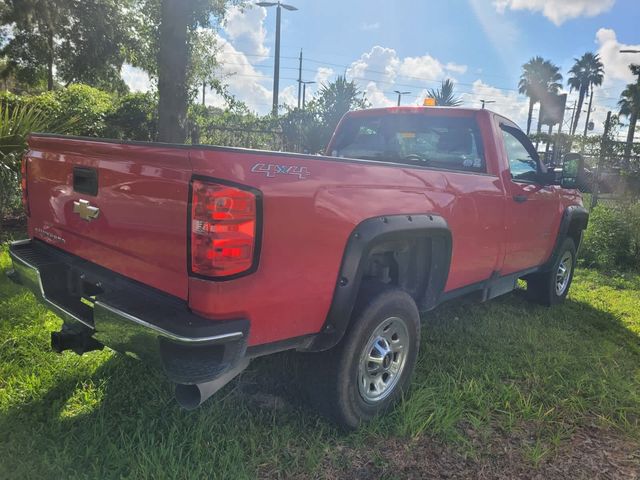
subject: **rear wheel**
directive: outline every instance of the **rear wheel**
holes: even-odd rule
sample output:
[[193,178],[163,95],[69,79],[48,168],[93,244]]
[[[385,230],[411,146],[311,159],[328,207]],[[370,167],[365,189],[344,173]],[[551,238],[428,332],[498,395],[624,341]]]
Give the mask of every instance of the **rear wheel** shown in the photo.
[[313,401],[322,412],[344,427],[355,428],[391,408],[407,390],[416,363],[420,338],[420,318],[415,302],[406,292],[395,289],[388,289],[370,297],[357,314],[340,344],[325,352],[307,355],[311,372],[309,379]]
[[532,275],[527,279],[527,294],[530,299],[539,303],[549,306],[560,303],[566,298],[572,281],[576,262],[576,247],[572,239],[568,238],[561,244],[555,263],[550,270]]

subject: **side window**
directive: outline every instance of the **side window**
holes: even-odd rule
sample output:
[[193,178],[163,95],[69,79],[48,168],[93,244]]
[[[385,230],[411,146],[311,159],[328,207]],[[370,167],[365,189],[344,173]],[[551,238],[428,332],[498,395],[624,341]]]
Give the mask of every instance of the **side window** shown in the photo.
[[510,127],[502,126],[502,134],[509,163],[511,175],[514,181],[519,181],[532,182],[538,180],[538,165],[537,158],[534,157],[530,149],[516,135],[515,129]]

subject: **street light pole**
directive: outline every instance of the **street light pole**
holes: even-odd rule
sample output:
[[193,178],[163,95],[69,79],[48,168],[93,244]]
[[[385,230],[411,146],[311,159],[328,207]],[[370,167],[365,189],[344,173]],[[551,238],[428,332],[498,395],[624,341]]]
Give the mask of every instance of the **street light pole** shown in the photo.
[[297,104],[297,108],[300,109],[301,105],[301,100],[302,78],[302,64],[303,60],[302,53],[302,49],[300,50],[299,61],[298,89]]
[[491,103],[495,103],[495,101],[481,99],[482,109],[485,109],[485,104]]
[[280,42],[281,20],[281,12],[282,8],[291,11],[299,10],[296,7],[279,2],[257,2],[256,5],[263,7],[269,7],[276,6],[276,27],[275,50],[274,72],[273,91],[272,114],[276,117],[278,113],[279,83],[280,61]]
[[408,91],[401,91],[395,90],[394,93],[396,93],[398,95],[397,106],[399,107],[401,104],[401,99],[402,95],[406,95],[412,93]]
[[306,87],[307,85],[317,83],[314,81],[301,81],[302,87],[303,85],[302,98],[302,108],[303,112],[305,110],[306,98]]
[[280,62],[280,40],[281,18],[281,5],[279,1],[276,10],[276,29],[275,50],[274,73],[272,111],[273,116],[277,116],[278,112],[279,94],[279,84]]

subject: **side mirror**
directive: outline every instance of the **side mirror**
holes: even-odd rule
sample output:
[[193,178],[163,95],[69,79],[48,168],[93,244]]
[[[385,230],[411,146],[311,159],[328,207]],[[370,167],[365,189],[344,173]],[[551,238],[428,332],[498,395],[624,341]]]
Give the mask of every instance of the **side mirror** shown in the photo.
[[562,166],[562,173],[560,181],[561,188],[566,188],[573,189],[578,187],[579,179],[582,179],[584,175],[584,158],[579,153],[569,153],[564,156]]

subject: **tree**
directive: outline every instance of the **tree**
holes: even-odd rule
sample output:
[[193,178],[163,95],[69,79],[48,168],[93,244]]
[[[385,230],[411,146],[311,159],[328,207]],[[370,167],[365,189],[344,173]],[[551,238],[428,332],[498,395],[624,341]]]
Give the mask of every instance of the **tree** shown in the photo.
[[6,0],[0,12],[0,20],[4,26],[11,26],[14,34],[4,46],[1,53],[8,59],[3,76],[11,75],[28,86],[37,86],[44,80],[49,91],[55,86],[54,70],[57,77],[65,83],[79,82],[106,89],[120,91],[126,90],[126,86],[119,76],[120,69],[128,53],[136,50],[136,38],[132,25],[134,17],[129,14],[136,0],[95,0],[78,2],[73,0]]
[[231,4],[237,4],[238,0],[146,0],[153,13],[153,6],[160,2],[160,17],[156,36],[152,31],[149,48],[157,51],[157,62],[159,105],[159,140],[165,142],[181,143],[185,141],[187,132],[187,112],[189,100],[189,87],[188,68],[191,62],[193,35],[198,26],[210,26],[212,17],[221,20],[224,16],[226,7]]
[[575,63],[569,71],[570,76],[567,81],[571,91],[574,90],[578,91],[578,100],[576,113],[572,127],[570,132],[574,135],[577,128],[585,96],[591,92],[589,107],[590,112],[593,98],[593,87],[602,85],[604,75],[604,67],[598,54],[588,52],[578,59],[574,59]]
[[193,42],[191,60],[189,68],[190,84],[195,93],[200,88],[202,89],[201,104],[206,105],[206,88],[210,87],[216,92],[224,96],[227,95],[224,86],[218,73],[219,65],[217,58],[218,52],[217,38],[213,29],[199,29],[193,33]]
[[428,90],[427,95],[435,100],[437,106],[459,106],[463,103],[462,100],[454,95],[454,82],[450,79],[445,79],[441,84],[440,88]]
[[327,84],[322,84],[317,96],[314,100],[318,105],[319,111],[324,123],[333,130],[337,125],[341,118],[349,111],[361,108],[366,108],[366,103],[362,97],[362,93],[359,89],[354,81],[347,81],[346,76],[338,76],[334,81]]
[[[36,71],[44,69],[47,81],[47,89],[52,90],[54,86],[54,67],[57,50],[56,40],[68,24],[72,14],[70,0],[6,0],[1,19],[3,25],[15,25],[16,35],[8,43],[3,50],[4,54],[21,52],[25,53],[20,57],[12,59],[17,62],[23,62],[25,67]],[[28,43],[19,48],[24,42]]]
[[[557,94],[561,87],[562,76],[559,72],[559,67],[537,55],[523,65],[523,72],[521,75],[518,86],[518,92],[529,97],[529,105],[527,123],[527,134],[529,134],[532,120],[533,109],[536,103],[540,102],[546,93],[550,93]],[[538,123],[538,134],[542,124]]]
[[634,75],[638,75],[638,81],[632,84],[628,84],[621,94],[620,99],[618,103],[620,115],[629,117],[629,126],[624,154],[624,159],[628,166],[634,139],[636,125],[640,112],[640,65],[630,65],[630,69]]
[[120,71],[130,52],[137,48],[137,35],[133,29],[130,13],[136,0],[95,0],[89,1],[75,2],[72,11],[73,19],[64,29],[61,36],[57,64],[57,75],[64,84],[83,83],[106,90],[125,93],[129,90],[120,75]]

